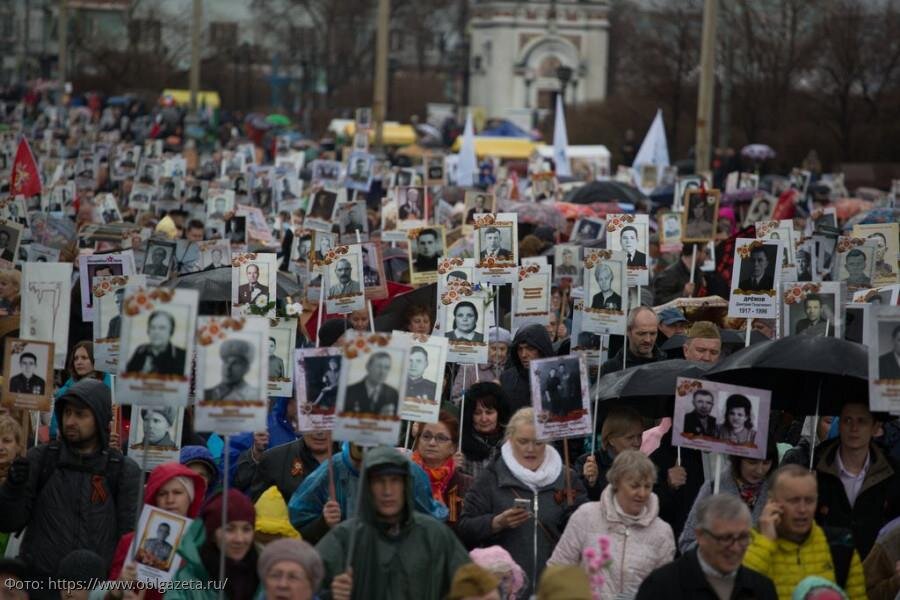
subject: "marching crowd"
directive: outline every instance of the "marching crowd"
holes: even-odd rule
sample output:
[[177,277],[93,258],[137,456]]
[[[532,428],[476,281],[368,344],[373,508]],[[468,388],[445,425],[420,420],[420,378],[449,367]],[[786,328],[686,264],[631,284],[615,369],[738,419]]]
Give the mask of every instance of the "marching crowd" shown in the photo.
[[[447,365],[438,422],[410,424],[411,446],[365,448],[332,440],[330,431],[298,432],[296,397],[270,400],[268,430],[233,436],[227,448],[216,435],[193,430],[188,407],[178,443],[181,461],[162,464],[144,474],[135,456],[129,456],[115,420],[110,375],[95,368],[94,347],[74,308],[70,328],[67,373],[56,382],[50,430],[12,409],[0,418],[0,542],[0,587],[6,598],[216,598],[247,599],[490,599],[685,598],[784,600],[806,598],[895,599],[900,588],[900,427],[871,413],[866,398],[848,398],[839,414],[813,419],[773,411],[765,459],[726,458],[717,494],[710,454],[673,445],[671,419],[648,419],[625,405],[601,414],[597,439],[538,440],[531,400],[530,361],[571,353],[571,298],[554,288],[553,319],[519,328],[512,336],[503,318],[488,332],[489,362],[466,370]],[[686,243],[668,267],[654,250],[654,274],[640,305],[627,313],[626,336],[614,336],[608,360],[598,367],[600,379],[622,369],[679,358],[713,365],[727,354],[720,325],[707,321],[691,322],[680,308],[652,309],[675,299],[706,295],[727,286],[730,271],[700,271],[706,248]],[[100,162],[92,189],[82,191],[68,213],[81,229],[93,223],[92,197],[101,191],[118,197],[123,220],[151,228],[155,237],[203,240],[205,228],[177,208],[155,212],[128,209],[126,190],[133,182],[109,179],[110,158]],[[54,128],[37,106],[24,107],[25,131],[50,131],[73,158],[105,135],[133,142],[135,134],[115,110]],[[193,519],[181,538],[171,541],[165,528],[152,540],[135,540],[136,520],[143,504]],[[182,563],[173,580],[139,588],[133,547],[163,559],[174,550]],[[371,328],[367,313],[327,320],[309,337],[303,327],[298,345],[336,345],[346,330]],[[10,318],[18,314],[20,275],[12,260],[0,274],[0,306]],[[404,311],[405,331],[429,335],[436,317],[426,306],[411,305]],[[527,242],[546,249],[568,237],[566,232],[535,226]],[[186,150],[165,138],[180,132],[178,122],[161,119],[154,134],[173,155]],[[268,214],[279,221],[282,257],[302,216]],[[699,395],[691,428],[700,433],[716,425]],[[150,411],[132,412],[130,420],[166,419],[167,413]],[[73,239],[58,260],[73,261],[79,250]],[[660,347],[677,334],[686,338],[673,353]],[[52,589],[54,579],[97,589]],[[727,433],[742,443],[754,432],[739,427]],[[125,583],[120,589],[98,589],[107,580]],[[754,327],[771,336],[771,324],[761,320]],[[335,156],[336,149],[323,144],[320,156]],[[189,167],[186,177],[208,177]],[[374,223],[379,204],[369,207]]]

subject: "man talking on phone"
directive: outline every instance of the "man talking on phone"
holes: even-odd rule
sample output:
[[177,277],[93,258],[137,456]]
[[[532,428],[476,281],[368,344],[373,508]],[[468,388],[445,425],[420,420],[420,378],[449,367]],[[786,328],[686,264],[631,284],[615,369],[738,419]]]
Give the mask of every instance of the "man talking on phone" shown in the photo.
[[799,581],[811,575],[823,577],[842,586],[850,600],[867,599],[862,565],[849,530],[822,528],[814,522],[818,496],[818,488],[815,473],[799,465],[789,464],[778,469],[773,475],[767,502],[759,519],[758,528],[751,530],[751,540],[743,561],[744,566],[770,578],[774,583],[780,600],[789,600]]

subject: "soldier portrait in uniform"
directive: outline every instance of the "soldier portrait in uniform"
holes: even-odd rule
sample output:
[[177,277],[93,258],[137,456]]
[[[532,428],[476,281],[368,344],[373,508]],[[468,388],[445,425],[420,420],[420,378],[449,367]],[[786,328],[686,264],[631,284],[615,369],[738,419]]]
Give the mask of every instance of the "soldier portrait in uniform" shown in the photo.
[[[252,344],[248,341],[241,339],[227,339],[219,345],[219,356],[221,363],[220,380],[218,384],[204,390],[204,400],[211,401],[247,401],[265,399],[267,394],[260,388],[255,386],[247,380],[255,361],[259,358]],[[213,374],[207,374],[211,379]],[[250,376],[251,381],[256,379]]]

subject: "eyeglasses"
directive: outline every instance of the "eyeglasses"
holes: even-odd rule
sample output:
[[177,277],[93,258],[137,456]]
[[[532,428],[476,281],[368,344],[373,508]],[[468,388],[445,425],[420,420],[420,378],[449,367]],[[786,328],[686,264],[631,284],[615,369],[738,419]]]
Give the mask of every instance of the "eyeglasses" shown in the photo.
[[452,439],[442,434],[434,435],[429,432],[425,432],[420,437],[421,441],[427,443],[434,441],[439,444],[449,443]]
[[726,547],[736,544],[740,546],[745,546],[749,545],[751,537],[750,533],[746,532],[734,535],[716,535],[707,529],[703,529],[702,531],[721,546]]
[[294,585],[301,583],[308,583],[308,579],[305,575],[301,575],[293,572],[285,572],[278,570],[272,570],[265,578],[271,582],[281,582],[282,580],[286,580],[288,584]]

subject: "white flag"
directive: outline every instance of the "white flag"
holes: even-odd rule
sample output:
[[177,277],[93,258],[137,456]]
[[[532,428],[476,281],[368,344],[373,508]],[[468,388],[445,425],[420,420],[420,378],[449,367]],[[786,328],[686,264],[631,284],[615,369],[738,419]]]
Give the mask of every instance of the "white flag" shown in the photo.
[[[635,181],[641,183],[640,172],[641,165],[652,164],[657,167],[657,179],[661,176],[665,167],[670,166],[666,134],[663,121],[662,110],[658,109],[655,117],[640,147],[632,166]],[[641,189],[645,193],[652,192],[652,189]]]
[[557,176],[571,177],[571,169],[567,154],[568,141],[567,136],[566,124],[562,99],[562,94],[558,94],[557,96],[553,143],[553,157],[555,165],[555,172]]
[[472,117],[471,113],[468,112],[463,135],[456,174],[456,182],[458,187],[472,187],[476,185],[477,181],[477,164]]

